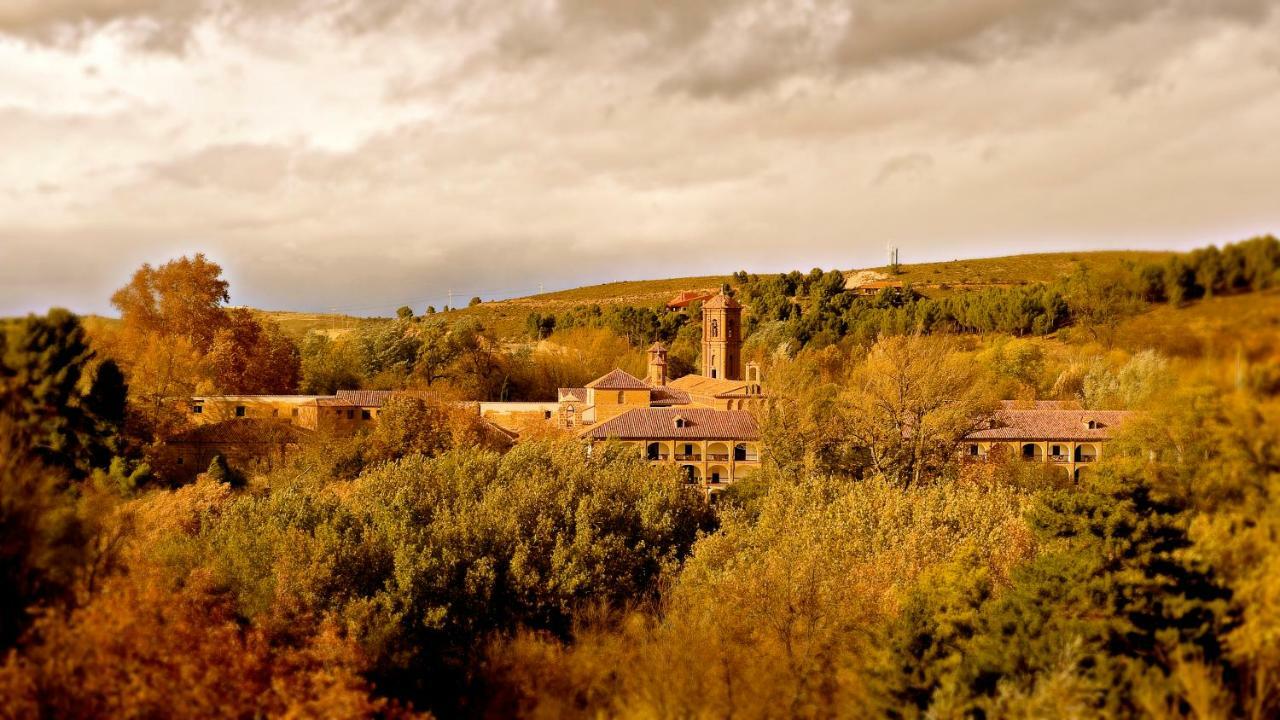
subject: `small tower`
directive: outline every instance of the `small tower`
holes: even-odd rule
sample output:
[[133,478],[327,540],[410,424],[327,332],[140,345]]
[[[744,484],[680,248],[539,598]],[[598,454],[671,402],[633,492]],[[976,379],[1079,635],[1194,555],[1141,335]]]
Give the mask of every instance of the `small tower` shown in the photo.
[[653,386],[661,386],[667,384],[667,349],[660,341],[654,343],[648,350],[648,358],[646,382]]
[[716,379],[742,380],[741,340],[741,318],[742,306],[733,298],[721,292],[705,302],[702,308],[703,330],[702,347],[703,376]]

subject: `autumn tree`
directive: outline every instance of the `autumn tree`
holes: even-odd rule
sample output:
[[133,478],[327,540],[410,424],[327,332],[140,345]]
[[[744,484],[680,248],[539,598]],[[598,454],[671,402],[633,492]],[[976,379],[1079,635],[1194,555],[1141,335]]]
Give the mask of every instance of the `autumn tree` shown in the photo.
[[229,300],[229,284],[222,276],[222,268],[200,253],[191,258],[183,257],[166,263],[157,268],[146,263],[135,273],[128,284],[112,295],[111,302],[119,311],[126,329],[141,334],[155,334],[183,338],[199,351],[206,351],[225,322],[222,306]]
[[301,373],[301,358],[297,345],[280,330],[279,325],[267,318],[259,319],[247,310],[239,308],[227,311],[225,325],[217,331],[209,349],[207,359],[213,385],[217,392],[235,394],[282,394],[296,391]]
[[868,452],[874,471],[905,487],[917,484],[927,477],[937,476],[956,452],[961,438],[976,429],[994,411],[994,400],[988,396],[979,367],[970,359],[954,352],[954,346],[947,341],[914,335],[884,338],[875,344],[864,363],[856,369],[843,399],[849,410],[843,415],[850,437]]

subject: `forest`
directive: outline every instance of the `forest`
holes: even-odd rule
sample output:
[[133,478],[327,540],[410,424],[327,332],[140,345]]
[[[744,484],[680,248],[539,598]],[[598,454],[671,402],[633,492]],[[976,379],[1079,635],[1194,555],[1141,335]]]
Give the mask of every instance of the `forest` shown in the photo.
[[[0,345],[0,712],[5,717],[519,717],[1266,718],[1280,715],[1280,286],[1280,242],[1269,237],[1177,255],[1166,263],[1078,271],[1055,282],[926,295],[908,286],[864,298],[845,292],[843,273],[737,274],[730,289],[747,308],[745,352],[765,367],[761,472],[731,487],[714,507],[675,473],[611,444],[590,453],[573,437],[551,430],[509,446],[489,443],[469,416],[447,411],[447,399],[541,399],[617,367],[639,371],[643,347],[661,338],[684,373],[698,365],[698,308],[590,307],[529,317],[526,339],[498,338],[475,321],[409,312],[347,332],[290,336],[260,313],[231,307],[222,268],[202,254],[140,269],[111,299],[119,319],[81,318],[63,309],[4,322]],[[427,388],[440,399],[399,403],[377,427],[353,438],[320,438],[265,475],[215,462],[193,483],[177,483],[152,471],[149,454],[182,422],[169,399],[208,393],[323,393],[352,388]],[[1069,400],[1087,408],[1137,410],[1095,469],[1076,484],[1048,467],[1005,458],[965,463],[957,441],[1005,400]],[[1234,324],[1200,344],[1171,346],[1166,338],[1191,336],[1201,307]]]

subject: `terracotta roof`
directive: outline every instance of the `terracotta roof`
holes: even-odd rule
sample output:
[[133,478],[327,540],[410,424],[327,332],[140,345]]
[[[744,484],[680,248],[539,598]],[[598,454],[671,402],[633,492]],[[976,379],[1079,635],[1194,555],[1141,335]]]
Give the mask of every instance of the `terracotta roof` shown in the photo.
[[[758,440],[760,435],[755,417],[748,411],[739,410],[725,411],[701,408],[638,408],[587,429],[581,436],[600,440],[614,438],[626,440],[645,439],[688,439],[711,440]],[[677,418],[683,420],[682,427],[676,427]]]
[[706,301],[703,305],[703,309],[734,308],[741,308],[741,304],[734,298],[720,293]]
[[[966,440],[1056,440],[1071,441],[1106,440],[1112,438],[1117,427],[1133,414],[1128,411],[1104,410],[1017,410],[1003,409],[996,414],[991,427],[978,430],[966,436]],[[1093,430],[1088,427],[1090,420],[1098,424]]]
[[219,444],[223,443],[247,445],[254,444],[297,444],[310,435],[309,431],[294,425],[284,419],[238,418],[197,426],[164,439],[165,444]]
[[607,374],[587,384],[586,388],[611,390],[648,389],[648,385],[634,376],[620,369],[615,369]]
[[707,291],[682,291],[666,304],[668,308],[683,308],[687,307],[693,302],[706,299],[712,297],[714,293]]
[[586,388],[558,388],[558,401],[562,402],[571,400],[579,402],[586,402],[587,396],[587,392]]
[[745,396],[749,383],[743,380],[732,380],[716,379],[700,375],[687,375],[670,382],[668,386],[674,389],[696,395],[704,395],[720,397],[729,395],[738,396]]
[[652,405],[686,405],[691,402],[688,393],[665,385],[651,386],[650,401]]
[[355,405],[350,399],[334,396],[336,397],[324,397],[316,399],[316,404],[320,406],[329,407],[335,406],[344,407],[355,407]]
[[1081,410],[1083,409],[1079,402],[1075,401],[1045,400],[1036,400],[1032,401],[1022,400],[1001,400],[1001,405],[1004,409],[1011,410]]
[[656,341],[649,347],[648,352],[662,352],[666,353],[667,349],[664,344],[660,341]]
[[432,393],[425,391],[399,390],[337,390],[336,399],[345,401],[354,406],[365,408],[379,408],[392,396],[403,396],[416,397],[424,399],[430,399],[434,397]]

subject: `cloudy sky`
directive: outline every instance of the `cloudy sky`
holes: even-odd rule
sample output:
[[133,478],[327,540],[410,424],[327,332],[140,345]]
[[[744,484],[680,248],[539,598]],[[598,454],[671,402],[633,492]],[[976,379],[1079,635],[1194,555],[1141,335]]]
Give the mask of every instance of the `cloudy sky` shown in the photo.
[[86,312],[108,312],[107,296],[139,265],[202,250],[223,265],[233,284],[233,303],[272,308],[387,313],[403,303],[443,305],[446,293],[500,297],[617,279],[882,264],[887,243],[899,245],[904,262],[1062,249],[1186,248],[1280,229],[1280,0],[684,0],[668,2],[625,0],[0,0],[0,316],[59,305]]

